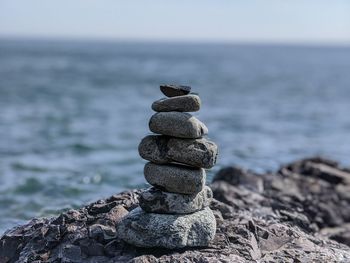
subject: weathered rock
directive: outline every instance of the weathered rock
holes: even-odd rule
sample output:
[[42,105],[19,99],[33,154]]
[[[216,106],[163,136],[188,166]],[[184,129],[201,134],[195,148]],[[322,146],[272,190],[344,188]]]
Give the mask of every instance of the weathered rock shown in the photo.
[[350,184],[350,172],[337,169],[338,168],[333,166],[326,164],[328,163],[317,162],[319,161],[314,159],[310,159],[302,162],[297,162],[293,165],[290,167],[292,171],[296,169],[301,170],[302,170],[303,174],[314,177],[320,178],[330,183],[335,184],[343,183],[346,184]]
[[79,262],[81,259],[82,254],[81,247],[76,245],[66,244],[68,245],[63,246],[62,252],[62,256],[63,262]]
[[118,227],[118,234],[120,238],[130,244],[141,247],[160,247],[172,249],[177,248],[207,246],[212,239],[214,238],[216,229],[216,221],[212,211],[208,207],[202,210],[191,214],[181,215],[158,214],[145,212],[140,208],[136,208],[127,215],[121,222]]
[[335,227],[350,222],[350,185],[347,180],[347,174],[350,175],[347,171],[332,161],[320,158],[310,158],[294,162],[288,165],[281,167],[276,176],[264,176],[265,193],[275,197],[273,206],[282,209],[291,211],[297,207],[301,209],[301,213],[311,220],[318,228]]
[[187,138],[191,139],[200,138],[208,133],[208,128],[200,121],[189,113],[175,112],[161,112],[154,114],[151,118],[149,122],[149,127],[152,132],[159,134],[171,136],[181,138]]
[[117,206],[113,208],[108,212],[105,214],[105,218],[114,224],[118,223],[121,219],[124,216],[129,212],[121,205],[117,205]]
[[174,164],[155,164],[150,162],[145,165],[144,170],[144,174],[146,179],[148,183],[160,189],[168,192],[184,194],[194,194],[199,192],[203,189],[205,182],[206,178],[206,174],[204,169]]
[[[338,181],[328,180],[336,170],[323,170],[323,175],[319,176],[317,170],[307,170],[303,168],[306,162],[321,164],[347,173],[349,169],[342,168],[335,162],[318,158],[303,160],[284,166],[277,172],[257,175],[264,181],[264,192],[260,193],[240,178],[237,181],[237,173],[230,179],[229,172],[211,185],[215,196],[210,206],[217,221],[217,229],[215,237],[208,246],[189,249],[173,250],[154,248],[145,249],[128,245],[117,236],[111,241],[108,235],[89,236],[89,228],[94,225],[101,224],[118,228],[119,214],[125,214],[124,209],[117,208],[123,206],[128,212],[138,206],[138,201],[141,191],[127,191],[75,210],[71,210],[53,218],[32,219],[28,224],[15,227],[5,232],[0,238],[0,262],[92,262],[96,263],[113,262],[192,262],[259,262],[263,263],[282,262],[350,262],[350,224],[350,186],[343,180]],[[111,213],[117,216],[110,220]],[[115,208],[121,212],[115,213]]]
[[199,110],[201,106],[201,101],[199,96],[193,94],[189,94],[189,95],[180,96],[169,98],[164,98],[156,101],[152,104],[152,108],[154,111],[161,112],[177,111],[180,112],[195,112]]
[[165,95],[168,97],[172,97],[186,95],[191,91],[191,87],[187,86],[179,85],[162,85],[161,84],[160,89],[164,95]]
[[325,228],[320,231],[321,235],[325,236],[333,240],[335,240],[339,242],[340,243],[347,244],[345,245],[350,246],[350,223],[348,223],[338,227],[330,228]]
[[100,224],[95,224],[89,227],[89,236],[91,239],[95,239],[102,243],[105,241],[107,241],[115,238],[116,236],[116,231],[114,226],[108,226]]
[[209,205],[213,196],[212,192],[210,188],[206,186],[203,190],[196,194],[188,195],[165,192],[153,187],[141,193],[139,201],[140,206],[144,211],[149,212],[157,213],[174,214],[186,214],[195,212],[201,210]]
[[207,169],[212,168],[215,164],[217,159],[218,151],[216,144],[203,138],[199,139],[182,139],[165,136],[154,135],[150,135],[143,138],[138,148],[140,156],[145,159],[154,163],[163,164],[172,162],[176,162],[185,164],[196,167],[207,168]]
[[254,190],[258,192],[263,192],[264,188],[264,182],[262,177],[250,171],[248,171],[239,167],[234,166],[231,166],[220,169],[213,179],[213,182],[218,181],[225,181],[233,185],[243,185],[248,188],[252,190]]
[[85,257],[100,256],[104,256],[104,245],[95,240],[91,239],[85,239],[78,243],[81,249],[82,254],[83,253]]

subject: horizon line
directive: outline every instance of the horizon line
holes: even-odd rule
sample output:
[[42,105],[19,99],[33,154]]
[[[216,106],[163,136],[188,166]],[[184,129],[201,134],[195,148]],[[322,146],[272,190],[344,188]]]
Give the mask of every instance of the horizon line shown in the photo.
[[222,40],[200,39],[182,39],[176,38],[172,39],[166,38],[128,38],[106,37],[78,36],[79,37],[71,36],[58,36],[30,35],[0,34],[0,40],[23,40],[36,41],[59,42],[65,42],[106,43],[137,43],[150,44],[154,43],[163,44],[190,44],[209,45],[213,44],[224,45],[269,45],[273,46],[277,45],[284,46],[327,47],[340,47],[346,48],[350,47],[350,42],[326,41],[317,41],[313,40],[303,41],[293,40],[295,41],[287,40],[274,40],[244,39],[228,40],[220,39]]

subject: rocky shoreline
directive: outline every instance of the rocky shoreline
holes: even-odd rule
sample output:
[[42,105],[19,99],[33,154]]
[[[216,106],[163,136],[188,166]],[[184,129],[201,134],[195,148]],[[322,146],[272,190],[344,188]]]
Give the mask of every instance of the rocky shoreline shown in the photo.
[[217,231],[214,239],[208,247],[174,250],[137,248],[125,243],[118,238],[117,232],[118,224],[123,216],[138,206],[139,190],[124,192],[85,206],[78,210],[70,210],[54,218],[33,219],[28,224],[8,230],[0,239],[0,262],[152,262],[350,262],[350,170],[340,167],[336,162],[320,158],[309,158],[286,165],[274,173],[258,174],[236,167],[227,167],[218,172],[210,186],[213,190],[214,198],[210,206],[214,213],[217,223]]

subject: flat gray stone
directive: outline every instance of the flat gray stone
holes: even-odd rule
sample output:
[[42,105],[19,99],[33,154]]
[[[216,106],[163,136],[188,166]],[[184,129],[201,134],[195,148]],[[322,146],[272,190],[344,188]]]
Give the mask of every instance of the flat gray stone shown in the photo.
[[139,145],[138,150],[141,157],[154,163],[163,164],[173,162],[183,163],[191,166],[209,169],[215,165],[218,153],[218,149],[216,144],[203,138],[199,139],[183,139],[157,135],[149,135],[142,139],[141,143]]
[[154,114],[151,118],[149,122],[149,127],[152,132],[159,134],[171,136],[181,138],[200,138],[208,133],[208,128],[200,121],[189,113],[175,112],[161,112]]
[[189,94],[190,90],[191,92],[191,87],[187,86],[179,85],[161,85],[160,88],[161,91],[165,96],[170,97],[180,96]]
[[188,166],[173,164],[155,164],[150,162],[145,165],[144,170],[145,179],[146,179],[148,183],[160,189],[168,192],[186,194],[192,194],[200,192],[203,188],[205,184],[206,178],[206,174],[204,169],[200,168],[196,168]]
[[216,221],[212,211],[208,207],[195,213],[183,215],[158,214],[154,213],[147,213],[138,207],[131,211],[117,226],[118,237],[128,243],[138,247],[161,247],[170,249],[174,249],[188,247],[203,247],[208,245],[210,241],[214,238],[216,230]]
[[174,193],[164,192],[159,189],[154,187],[150,188],[145,191],[141,193],[139,200],[139,204],[142,209],[147,212],[157,213],[174,214],[187,214],[195,212],[201,210],[210,205],[211,200],[213,196],[211,189],[206,185],[203,190],[196,194],[188,195]]
[[192,112],[199,111],[199,110],[201,106],[201,101],[199,97],[199,96],[191,94],[188,95],[180,96],[169,98],[164,98],[156,101],[152,104],[152,108],[154,111],[161,112],[177,111],[180,112]]

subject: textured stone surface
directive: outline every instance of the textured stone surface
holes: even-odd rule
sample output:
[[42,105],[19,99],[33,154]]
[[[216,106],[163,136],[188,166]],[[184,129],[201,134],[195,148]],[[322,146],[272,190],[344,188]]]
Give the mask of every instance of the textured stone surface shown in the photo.
[[194,112],[199,111],[199,110],[201,106],[201,101],[198,95],[190,94],[188,95],[181,96],[169,98],[164,98],[156,101],[152,104],[152,108],[154,111],[161,112],[177,111],[180,112]]
[[[127,245],[116,235],[114,240],[109,239],[119,224],[122,215],[138,206],[138,198],[140,191],[128,191],[88,205],[76,210],[71,210],[52,218],[33,219],[29,223],[10,229],[0,237],[0,263],[16,262],[20,263],[33,262],[92,262],[96,263],[113,262],[143,262],[148,263],[179,262],[259,262],[263,263],[280,262],[345,262],[350,262],[350,209],[350,184],[345,180],[328,180],[334,177],[335,171],[348,173],[349,169],[342,168],[335,162],[318,158],[310,158],[284,166],[279,171],[262,174],[256,174],[240,168],[234,169],[232,180],[227,171],[211,184],[214,194],[214,198],[210,206],[217,220],[217,231],[214,239],[208,246],[189,249],[173,250],[154,248],[145,249]],[[251,179],[252,175],[264,180],[264,193],[256,192],[256,181]],[[322,164],[322,175],[319,168]]]
[[202,137],[208,133],[208,128],[200,121],[189,113],[175,112],[161,112],[153,115],[149,122],[149,127],[152,132],[159,134],[165,135],[182,138],[193,138],[193,139]]
[[243,185],[247,188],[261,193],[264,191],[264,181],[262,177],[256,174],[251,171],[243,169],[239,167],[232,166],[228,166],[219,170],[217,174],[215,176],[213,180],[214,181],[218,181],[222,180],[228,182],[233,185]]
[[136,208],[125,217],[123,219],[118,227],[118,234],[120,238],[130,244],[141,247],[160,247],[172,249],[177,248],[207,246],[214,237],[216,229],[216,221],[212,211],[208,207],[202,210],[191,214],[181,215],[158,214],[145,212],[140,208]]
[[189,94],[190,90],[191,92],[191,87],[187,86],[179,85],[162,85],[161,84],[160,89],[165,96],[170,97],[180,96]]
[[141,157],[152,162],[162,164],[172,162],[176,162],[198,167],[206,168],[208,169],[214,166],[217,160],[218,150],[216,144],[203,138],[199,139],[182,139],[165,136],[153,135],[149,135],[142,139],[138,149]]
[[188,195],[174,193],[164,192],[158,189],[153,187],[141,193],[139,201],[140,207],[147,212],[159,213],[178,214],[186,214],[195,212],[201,210],[209,205],[213,196],[211,189],[206,185],[203,190],[196,194]]
[[206,174],[204,169],[174,164],[155,164],[150,162],[145,165],[144,170],[144,174],[146,179],[148,183],[152,185],[168,192],[187,194],[192,194],[197,193],[203,189],[205,182],[206,178]]

